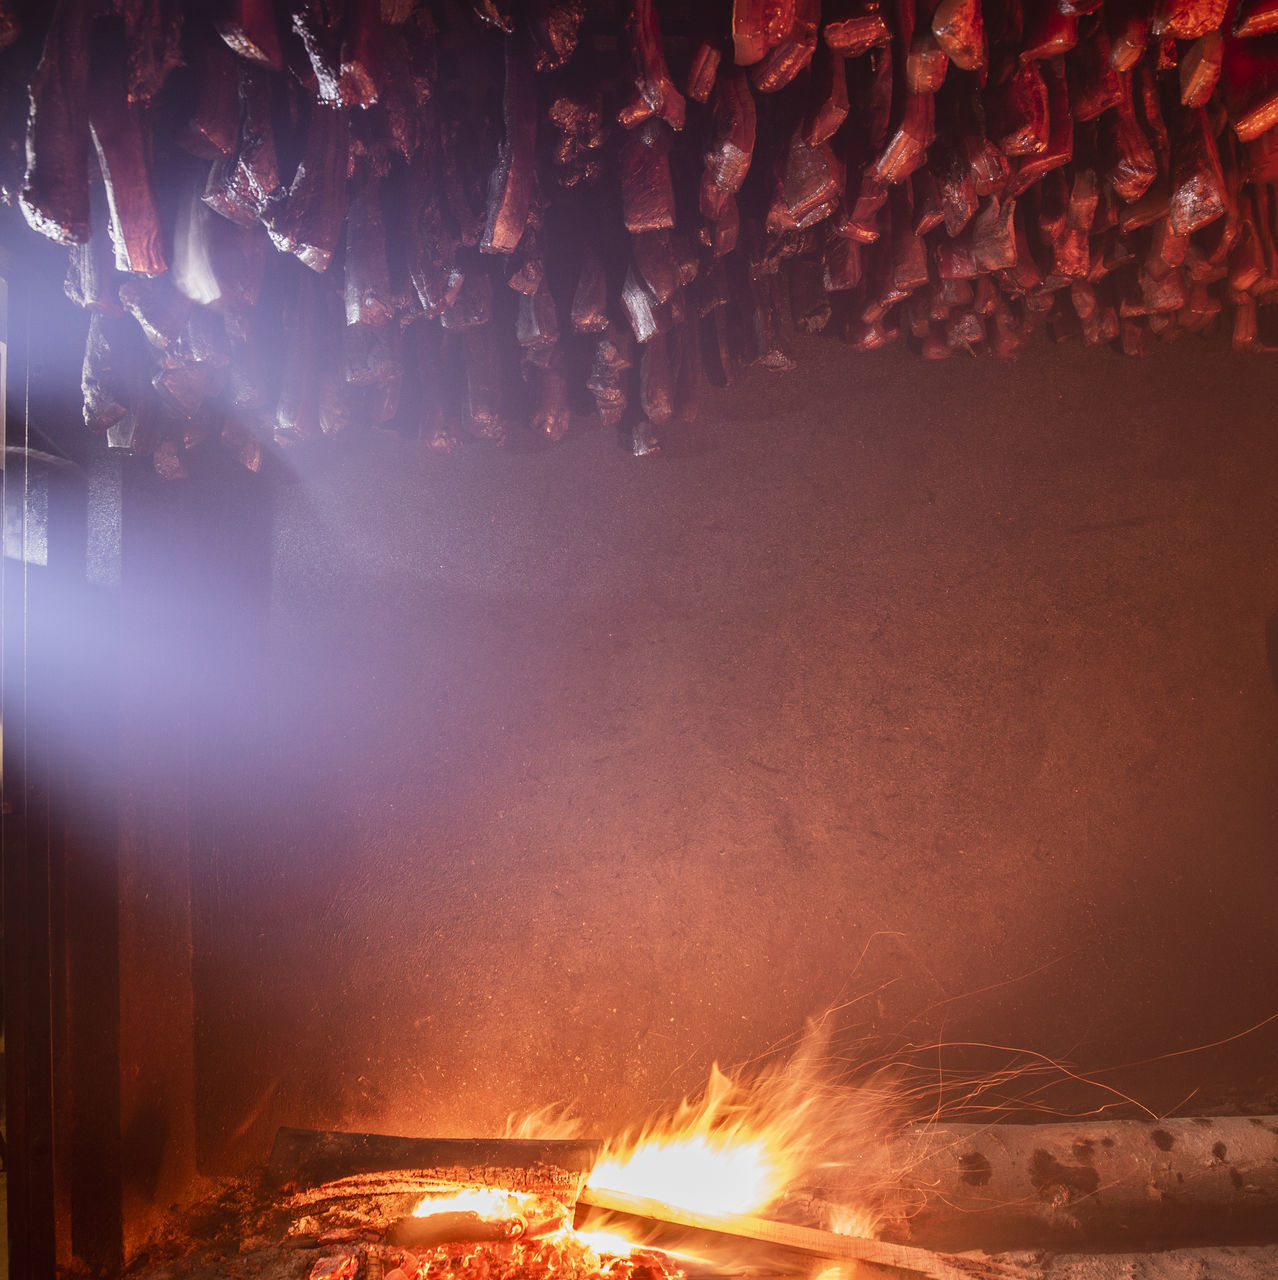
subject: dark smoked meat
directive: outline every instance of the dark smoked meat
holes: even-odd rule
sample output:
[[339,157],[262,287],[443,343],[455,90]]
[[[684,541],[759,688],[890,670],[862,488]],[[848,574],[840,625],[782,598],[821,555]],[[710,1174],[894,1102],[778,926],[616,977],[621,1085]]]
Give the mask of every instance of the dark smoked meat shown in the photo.
[[128,101],[149,103],[160,91],[170,73],[182,63],[182,29],[185,7],[180,0],[114,0],[114,11],[123,16],[126,34]]
[[941,0],[933,16],[932,30],[938,42],[956,66],[963,70],[974,71],[984,68],[986,60],[986,45],[981,0]]
[[340,17],[342,10],[340,0],[290,0],[289,9],[293,28],[302,41],[315,81],[319,101],[329,105],[336,105],[342,102],[341,81]]
[[220,43],[209,41],[201,47],[196,70],[199,85],[194,113],[180,135],[180,142],[191,154],[211,159],[232,154],[237,145],[240,121],[240,103],[238,70],[234,56]]
[[287,195],[273,208],[267,225],[273,242],[280,251],[290,253],[316,272],[325,271],[340,240],[346,209],[346,182],[349,151],[348,123],[345,111],[316,104],[311,106],[306,124],[305,148]]
[[273,0],[228,0],[221,17],[215,20],[216,29],[233,52],[246,59],[277,70],[284,66]]
[[839,129],[849,114],[849,100],[844,56],[827,48],[817,55],[813,81],[813,101],[803,124],[803,140],[810,148],[829,140]]
[[594,398],[597,415],[602,426],[606,428],[617,428],[627,405],[627,375],[633,364],[633,344],[628,331],[610,327],[596,342],[586,386]]
[[1169,214],[1171,228],[1177,235],[1186,235],[1199,230],[1224,214],[1227,206],[1225,183],[1216,142],[1204,111],[1191,111],[1186,114],[1184,127],[1175,153]]
[[121,278],[114,265],[114,256],[108,236],[105,193],[100,184],[95,184],[91,197],[92,233],[84,243],[71,245],[68,250],[68,268],[63,291],[72,303],[88,311],[119,314],[121,309],[118,296],[118,289]]
[[572,58],[577,48],[580,27],[586,12],[585,0],[530,0],[528,11],[528,27],[533,43],[536,70],[543,72],[554,71],[565,66]]
[[587,245],[580,258],[579,271],[571,306],[571,324],[576,333],[591,333],[602,332],[608,328],[607,299],[607,280],[602,262],[597,252]]
[[715,45],[707,41],[702,41],[694,55],[685,86],[685,95],[697,102],[706,103],[714,87],[722,56],[721,50]]
[[95,433],[107,432],[130,414],[136,402],[137,330],[129,319],[96,313],[90,319],[82,371],[83,414],[86,426]]
[[389,320],[395,308],[390,291],[385,228],[378,179],[366,166],[361,166],[355,181],[347,215],[344,266],[345,324],[350,325],[383,325]]
[[27,139],[27,165],[19,202],[31,228],[62,244],[80,243],[88,238],[90,227],[89,164],[90,142],[86,125],[89,109],[91,11],[81,0],[58,0],[44,43],[44,50],[29,86],[30,106]]
[[367,108],[378,103],[384,67],[382,18],[380,0],[346,0],[338,70],[338,91],[341,104],[348,107]]
[[660,0],[594,5],[578,0],[278,0],[57,0],[46,6],[0,0],[0,203],[19,203],[29,224],[69,248],[64,292],[92,321],[83,374],[86,420],[116,447],[152,454],[161,475],[186,475],[197,441],[260,468],[264,446],[376,423],[442,450],[463,434],[499,441],[513,422],[549,442],[563,437],[585,388],[599,417],[637,453],[657,452],[672,424],[694,414],[702,379],[726,386],[749,365],[789,369],[791,334],[829,331],[860,352],[900,341],[928,359],[1017,354],[1036,334],[1132,351],[1232,325],[1238,347],[1257,352],[1278,284],[1278,0],[725,0],[684,13]]
[[668,156],[670,144],[668,131],[659,122],[651,121],[629,135],[623,144],[620,157],[623,218],[626,229],[632,233],[673,227],[675,223],[674,192]]
[[752,67],[749,74],[753,86],[762,92],[775,92],[789,84],[808,66],[815,53],[820,12],[820,0],[794,0],[794,16],[789,34]]
[[1174,37],[1178,39],[1193,40],[1219,28],[1223,21],[1228,7],[1228,0],[1158,0],[1151,28],[1154,35]]
[[280,177],[271,112],[272,82],[269,74],[257,68],[246,65],[240,68],[239,84],[240,124],[234,155],[216,160],[210,170],[203,198],[206,204],[224,217],[245,226],[253,226],[260,220],[267,221],[271,206],[284,195]]
[[629,128],[655,115],[663,120],[675,131],[683,128],[686,115],[686,102],[673,83],[666,62],[654,0],[631,0],[627,29],[635,66],[634,82],[636,95],[621,111],[621,122]]
[[499,150],[498,162],[490,180],[486,226],[479,245],[484,253],[511,253],[518,245],[527,221],[533,193],[536,137],[536,95],[531,64],[527,51],[512,40],[506,42],[503,111],[506,133]]
[[873,48],[888,44],[892,33],[879,9],[875,6],[856,16],[827,23],[822,32],[824,42],[828,48],[847,57],[857,57]]
[[156,202],[151,159],[151,139],[143,124],[140,107],[128,97],[123,60],[113,55],[109,45],[105,56],[96,59],[90,103],[89,126],[106,191],[110,215],[110,234],[118,270],[145,275],[159,275],[168,269],[164,232]]

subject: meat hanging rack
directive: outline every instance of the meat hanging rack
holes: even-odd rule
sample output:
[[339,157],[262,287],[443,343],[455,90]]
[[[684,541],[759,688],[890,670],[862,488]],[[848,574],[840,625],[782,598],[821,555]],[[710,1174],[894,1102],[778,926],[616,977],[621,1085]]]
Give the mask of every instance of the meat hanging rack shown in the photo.
[[90,314],[83,369],[84,421],[113,447],[152,457],[163,476],[185,475],[185,450],[215,439],[252,470],[268,447],[374,421],[443,449],[468,436],[496,440],[517,429],[558,440],[581,410],[649,452],[667,423],[693,414],[702,380],[724,385],[746,364],[791,368],[787,331],[828,331],[861,353],[901,340],[931,359],[966,352],[1013,356],[1037,330],[1139,354],[1158,341],[1230,325],[1236,349],[1262,350],[1261,310],[1278,298],[1278,0],[841,0],[734,0],[688,5],[576,0],[228,0],[193,6],[178,0],[0,0],[0,197],[69,253],[65,293]]

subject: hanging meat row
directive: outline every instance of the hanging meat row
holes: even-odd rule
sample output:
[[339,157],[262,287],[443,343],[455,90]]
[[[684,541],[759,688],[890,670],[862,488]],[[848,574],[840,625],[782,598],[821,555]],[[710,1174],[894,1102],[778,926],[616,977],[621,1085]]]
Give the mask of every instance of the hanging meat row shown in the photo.
[[492,440],[526,427],[554,441],[585,414],[625,431],[639,454],[656,448],[666,424],[694,413],[701,384],[729,382],[745,364],[790,368],[789,332],[828,330],[861,352],[904,340],[930,359],[962,352],[1014,355],[1037,330],[1130,352],[1228,324],[1238,349],[1260,349],[1260,308],[1278,297],[1278,0],[869,0],[749,0],[692,6],[553,0],[228,0],[197,8],[172,0],[59,0],[55,7],[0,0],[0,199],[19,204],[31,228],[70,247],[66,293],[91,314],[84,366],[85,422],[114,446],[154,455],[163,474],[183,475],[185,450],[216,435],[252,468],[266,443],[305,439],[371,420],[443,448],[468,435]]

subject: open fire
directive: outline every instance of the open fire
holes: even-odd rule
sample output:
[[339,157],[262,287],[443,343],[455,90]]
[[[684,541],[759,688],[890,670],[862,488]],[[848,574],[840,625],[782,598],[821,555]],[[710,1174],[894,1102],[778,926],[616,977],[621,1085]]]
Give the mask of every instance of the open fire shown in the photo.
[[[1278,1200],[1278,1119],[1252,1117],[1092,1121],[1033,1125],[907,1123],[909,1090],[898,1073],[883,1069],[851,1084],[832,1079],[827,1045],[818,1026],[792,1058],[746,1077],[713,1071],[702,1095],[603,1145],[578,1139],[564,1116],[532,1116],[502,1140],[407,1139],[282,1130],[268,1175],[274,1193],[243,1186],[186,1221],[186,1241],[201,1233],[236,1250],[209,1265],[160,1247],[131,1271],[142,1278],[266,1280],[698,1280],[724,1276],[849,1277],[861,1261],[939,1280],[1021,1280],[1048,1275],[1039,1263],[961,1250],[1052,1245],[1109,1237],[1127,1242],[1234,1238],[1269,1240]],[[936,1231],[939,1201],[954,1220]],[[979,1241],[963,1235],[975,1223]]]

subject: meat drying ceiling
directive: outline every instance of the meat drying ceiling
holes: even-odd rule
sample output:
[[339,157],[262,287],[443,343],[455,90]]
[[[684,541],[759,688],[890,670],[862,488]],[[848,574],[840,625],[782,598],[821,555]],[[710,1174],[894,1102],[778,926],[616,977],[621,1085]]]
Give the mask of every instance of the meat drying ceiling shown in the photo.
[[1156,341],[1229,323],[1238,348],[1258,347],[1258,308],[1277,296],[1278,0],[868,0],[751,0],[679,7],[562,0],[234,0],[193,8],[177,0],[0,0],[0,192],[36,231],[70,247],[65,292],[90,314],[83,383],[85,422],[113,446],[152,456],[163,475],[184,475],[186,449],[217,437],[248,467],[260,466],[264,448],[374,420],[441,449],[466,436],[495,439],[524,430],[557,440],[576,414],[593,414],[647,452],[666,423],[692,411],[702,380],[724,383],[746,364],[789,368],[786,332],[827,330],[859,352],[902,340],[932,358],[965,352],[1013,355],[1038,328],[1138,354]]

